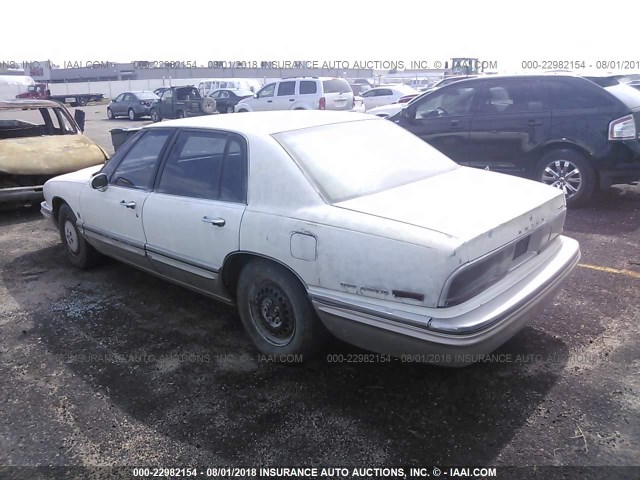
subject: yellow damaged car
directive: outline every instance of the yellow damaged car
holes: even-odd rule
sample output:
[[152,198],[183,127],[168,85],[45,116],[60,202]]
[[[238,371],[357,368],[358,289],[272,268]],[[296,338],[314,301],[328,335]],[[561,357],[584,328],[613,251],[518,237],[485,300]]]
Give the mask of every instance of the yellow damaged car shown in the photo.
[[53,177],[88,167],[105,163],[109,157],[105,151],[82,133],[84,126],[84,112],[77,110],[74,119],[62,104],[55,101],[45,100],[9,100],[0,102],[0,203],[14,202],[19,203],[29,203],[41,200],[44,182]]

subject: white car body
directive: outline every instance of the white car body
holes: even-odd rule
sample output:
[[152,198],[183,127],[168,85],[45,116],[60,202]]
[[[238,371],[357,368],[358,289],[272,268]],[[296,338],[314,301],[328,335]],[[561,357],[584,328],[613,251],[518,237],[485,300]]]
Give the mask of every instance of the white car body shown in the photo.
[[411,94],[417,94],[418,91],[408,86],[399,84],[400,85],[392,85],[375,87],[360,94],[362,95],[366,111],[381,106],[391,104],[397,101],[403,96]]
[[348,111],[354,108],[354,95],[347,81],[340,78],[316,77],[300,77],[296,78],[285,78],[267,84],[252,97],[241,100],[235,107],[235,112],[246,112],[284,110],[341,110]]
[[388,118],[395,115],[401,111],[401,110],[407,106],[407,103],[396,103],[373,108],[366,111],[366,113],[377,116],[383,118]]
[[[417,354],[426,362],[464,366],[498,347],[525,325],[528,319],[546,304],[579,259],[578,242],[561,235],[566,211],[563,192],[536,182],[460,166],[412,134],[390,122],[368,115],[333,112],[271,112],[241,115],[205,116],[150,125],[120,150],[103,169],[110,185],[100,189],[92,188],[92,178],[100,169],[93,167],[55,178],[45,183],[42,212],[60,224],[59,213],[66,203],[74,213],[77,230],[98,251],[232,305],[236,300],[233,279],[242,274],[238,267],[260,258],[288,271],[299,282],[323,325],[337,337],[364,348],[394,355]],[[247,142],[239,158],[246,158],[246,195],[244,201],[222,201],[160,192],[167,167],[158,166],[154,188],[130,188],[120,180],[121,168],[137,144],[175,131],[182,135],[222,135]],[[166,164],[171,153],[160,154]]]
[[209,96],[217,90],[222,89],[243,90],[247,90],[252,92],[256,92],[261,88],[261,84],[259,81],[251,79],[223,78],[216,79],[207,79],[203,80],[198,83],[198,90],[203,97]]

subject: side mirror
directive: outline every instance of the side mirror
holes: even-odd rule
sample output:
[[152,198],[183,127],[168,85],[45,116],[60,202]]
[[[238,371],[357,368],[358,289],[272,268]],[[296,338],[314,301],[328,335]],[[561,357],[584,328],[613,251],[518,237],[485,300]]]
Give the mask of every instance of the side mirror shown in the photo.
[[86,113],[82,110],[76,109],[74,112],[74,119],[80,129],[81,132],[84,132],[85,126],[85,121]]
[[108,184],[108,178],[106,174],[104,173],[98,173],[91,181],[91,187],[96,190],[103,191],[107,190]]

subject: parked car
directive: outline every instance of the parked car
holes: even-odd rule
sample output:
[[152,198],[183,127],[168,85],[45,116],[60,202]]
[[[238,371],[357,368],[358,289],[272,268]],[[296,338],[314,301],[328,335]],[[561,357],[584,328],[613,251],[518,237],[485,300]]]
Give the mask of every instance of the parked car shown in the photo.
[[199,82],[198,89],[203,97],[212,96],[213,92],[221,89],[250,91],[252,95],[260,89],[261,85],[259,81],[252,79],[222,78],[218,79],[207,79]]
[[164,91],[159,99],[155,101],[151,107],[150,113],[151,119],[154,123],[166,119],[172,119],[206,115],[217,113],[216,106],[216,101],[210,97],[202,97],[197,89],[192,86],[181,86],[179,87],[171,87]]
[[584,78],[568,75],[522,75],[518,76],[491,76],[459,81],[417,98],[390,119],[418,136],[461,164],[529,177],[562,189],[570,205],[582,205],[598,190],[614,184],[637,182],[640,178],[640,145],[637,127],[640,123],[640,93],[627,85],[617,83],[603,88]]
[[370,89],[371,87],[367,84],[349,83],[350,86],[354,95],[359,96],[364,92]]
[[373,108],[366,111],[366,113],[377,116],[383,118],[389,118],[395,115],[401,111],[405,106],[406,108],[407,103],[400,103],[396,102],[391,104]]
[[218,89],[212,92],[210,96],[216,101],[217,109],[218,113],[233,113],[235,107],[239,101],[246,98],[253,97],[254,93],[250,91],[246,90]]
[[253,97],[243,99],[236,105],[235,112],[243,112],[273,110],[351,110],[354,106],[354,95],[347,81],[341,78],[313,77],[298,77],[281,79],[266,85]]
[[414,89],[405,85],[397,84],[399,85],[381,86],[372,88],[361,94],[366,110],[368,110],[379,106],[386,105],[396,102],[403,96],[411,94],[417,94],[418,92]]
[[82,133],[84,126],[84,112],[76,109],[77,122],[61,102],[47,100],[10,100],[0,102],[0,202],[29,203],[42,198],[43,184],[50,178],[87,167],[104,164],[108,157],[105,151]]
[[149,116],[152,104],[157,101],[159,97],[155,93],[147,91],[134,91],[130,92],[125,92],[112,99],[107,108],[107,118],[114,119],[119,116],[126,116],[132,121],[144,116]]
[[373,351],[448,365],[465,365],[499,346],[523,327],[536,311],[548,304],[580,257],[577,241],[561,236],[566,213],[564,197],[560,191],[535,182],[458,165],[402,128],[370,115],[307,111],[303,112],[267,112],[203,117],[146,126],[123,146],[103,169],[89,168],[47,181],[41,211],[55,221],[68,259],[76,267],[87,268],[103,253],[239,308],[241,322],[257,348],[277,360],[300,354],[306,358],[321,348],[329,332],[346,341]]
[[412,93],[401,97],[394,103],[401,103],[399,104],[407,103],[419,95],[421,94],[418,92],[415,93]]

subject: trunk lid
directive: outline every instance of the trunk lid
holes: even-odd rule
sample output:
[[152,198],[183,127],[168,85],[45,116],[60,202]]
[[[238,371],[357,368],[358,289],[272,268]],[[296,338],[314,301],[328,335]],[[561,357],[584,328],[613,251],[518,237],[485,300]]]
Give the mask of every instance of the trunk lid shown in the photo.
[[562,191],[537,182],[494,172],[462,167],[416,182],[381,192],[340,202],[335,206],[439,232],[460,240],[469,259],[474,259],[527,234],[541,225],[554,219],[565,210],[565,200]]
[[323,96],[325,97],[326,103],[325,110],[350,110],[353,106],[353,93],[350,86],[346,80],[342,79],[329,79],[322,81],[323,87]]

